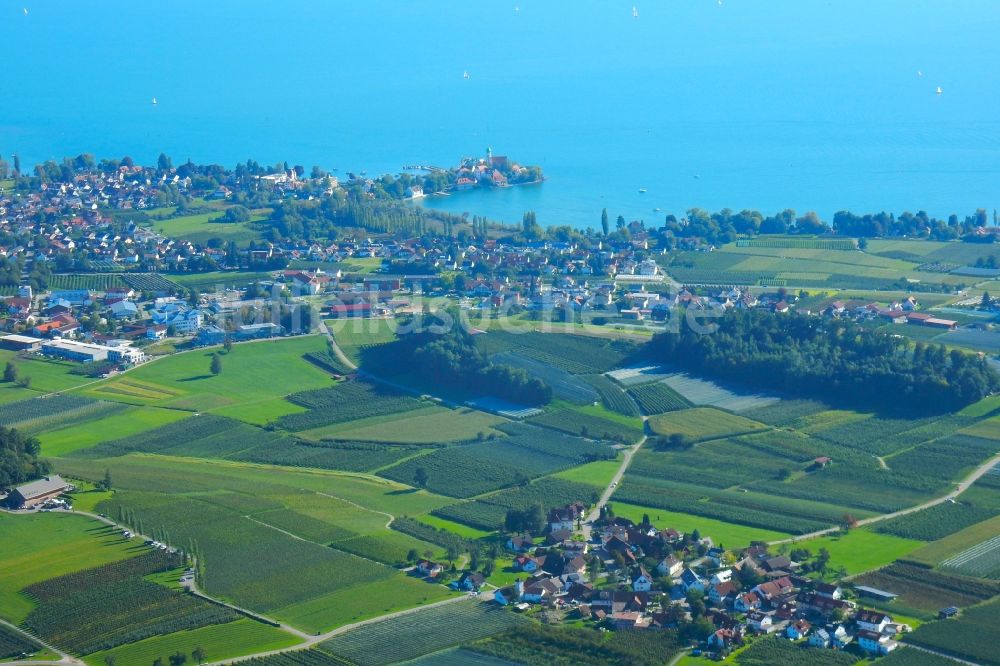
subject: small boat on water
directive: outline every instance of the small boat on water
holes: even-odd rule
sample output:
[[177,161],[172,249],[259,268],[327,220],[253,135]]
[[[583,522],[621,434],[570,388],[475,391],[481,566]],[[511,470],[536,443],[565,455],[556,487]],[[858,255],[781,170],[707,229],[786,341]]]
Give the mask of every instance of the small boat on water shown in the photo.
[[661,212],[662,209],[659,207],[655,207],[654,209],[653,207],[653,212],[657,212],[655,213]]
[[638,10],[636,6],[633,6],[632,10],[632,14],[633,18],[638,18],[639,14]]
[[647,190],[646,188],[639,188],[639,190],[638,190],[640,194],[644,194],[648,191]]
[[152,105],[158,105],[158,101],[156,97],[154,96],[152,99]]
[[937,95],[941,95],[943,94],[943,90],[942,87],[938,86],[936,89],[936,93]]
[[467,80],[471,78],[471,76],[468,71],[464,71],[463,74],[463,78]]

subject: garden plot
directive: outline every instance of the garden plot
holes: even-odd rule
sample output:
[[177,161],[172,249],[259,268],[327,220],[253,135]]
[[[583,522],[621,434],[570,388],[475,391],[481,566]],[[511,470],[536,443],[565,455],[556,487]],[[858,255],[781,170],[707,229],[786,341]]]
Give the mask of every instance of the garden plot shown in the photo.
[[740,412],[767,406],[778,402],[779,398],[770,395],[754,393],[741,393],[725,388],[714,382],[694,377],[685,373],[672,373],[661,381],[685,398],[696,405],[711,406],[732,411]]
[[504,364],[523,369],[533,377],[540,379],[550,386],[555,397],[579,405],[590,404],[600,400],[601,396],[593,387],[566,371],[544,362],[526,357],[513,352],[503,352],[492,356],[493,363]]
[[1000,577],[1000,535],[970,548],[942,562],[942,568],[949,569],[968,575],[986,578],[993,578]]

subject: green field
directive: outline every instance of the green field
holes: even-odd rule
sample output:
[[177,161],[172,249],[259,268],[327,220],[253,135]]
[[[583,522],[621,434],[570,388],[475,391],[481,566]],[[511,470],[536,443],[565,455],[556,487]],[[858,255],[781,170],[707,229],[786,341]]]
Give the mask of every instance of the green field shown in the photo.
[[432,406],[408,412],[372,417],[303,431],[300,435],[308,439],[325,439],[330,438],[369,441],[421,444],[432,444],[455,441],[465,441],[475,439],[479,435],[503,435],[491,427],[507,421],[503,418],[468,408],[451,409],[443,407]]
[[177,217],[164,220],[158,220],[153,223],[153,228],[159,233],[177,239],[188,240],[194,243],[207,243],[210,239],[217,238],[225,242],[234,241],[241,245],[246,244],[250,241],[261,237],[261,233],[253,228],[253,223],[265,219],[269,210],[252,211],[250,222],[229,223],[212,221],[222,216],[224,209],[211,212]]
[[292,647],[302,640],[278,628],[247,619],[241,619],[234,622],[149,638],[141,641],[109,650],[88,655],[83,659],[86,663],[95,666],[106,666],[108,657],[114,658],[119,665],[151,665],[156,658],[160,657],[167,663],[167,657],[179,651],[189,656],[196,647],[201,647],[210,661],[232,658],[263,651]]
[[67,361],[61,361],[35,356],[27,358],[19,358],[16,352],[5,350],[0,350],[0,364],[6,364],[9,360],[14,360],[21,379],[31,377],[31,391],[46,393],[67,390],[95,381],[87,376],[70,374],[71,369],[80,367],[80,364]]
[[421,522],[436,528],[446,530],[464,538],[472,540],[491,536],[494,532],[479,529],[466,525],[452,521],[430,514],[422,514],[417,519]]
[[325,341],[320,335],[235,345],[222,359],[223,371],[214,377],[209,370],[211,356],[217,349],[195,351],[177,354],[147,364],[129,372],[84,389],[84,393],[96,398],[140,405],[147,405],[218,414],[257,424],[264,424],[281,416],[305,411],[300,407],[284,400],[284,396],[296,391],[323,388],[331,385],[330,375],[303,359],[302,354],[325,350]]
[[599,461],[589,463],[553,474],[553,476],[602,488],[606,488],[621,465],[620,458],[615,460]]
[[395,340],[397,323],[394,319],[376,318],[359,318],[355,319],[342,319],[326,321],[328,328],[333,335],[338,345],[349,359],[356,364],[361,363],[361,353],[367,347],[389,343]]
[[734,414],[711,408],[701,407],[671,412],[651,417],[649,421],[650,428],[659,435],[682,434],[690,440],[697,441],[762,430],[766,428],[763,424]]
[[64,428],[43,432],[37,435],[41,443],[43,455],[57,457],[107,441],[143,432],[190,416],[189,412],[148,407],[129,407],[123,411],[100,417],[99,422],[88,421]]
[[14,515],[0,513],[0,584],[0,616],[13,623],[20,623],[33,607],[33,602],[19,592],[28,585],[73,572],[132,557],[147,550],[136,540],[126,540],[117,532],[96,520],[81,516],[53,513]]
[[714,543],[723,545],[730,548],[737,548],[747,546],[753,541],[772,541],[786,539],[792,535],[778,531],[759,529],[684,513],[674,512],[652,507],[647,507],[615,501],[613,496],[611,504],[616,515],[630,519],[637,523],[641,521],[644,515],[649,515],[653,524],[661,529],[672,528],[684,533],[689,533],[697,529],[703,537],[711,537]]
[[850,576],[883,566],[907,555],[924,544],[920,541],[876,533],[864,528],[850,530],[847,534],[839,534],[795,542],[793,547],[809,549],[814,555],[822,548],[826,548],[830,553],[830,568],[834,570],[843,566]]

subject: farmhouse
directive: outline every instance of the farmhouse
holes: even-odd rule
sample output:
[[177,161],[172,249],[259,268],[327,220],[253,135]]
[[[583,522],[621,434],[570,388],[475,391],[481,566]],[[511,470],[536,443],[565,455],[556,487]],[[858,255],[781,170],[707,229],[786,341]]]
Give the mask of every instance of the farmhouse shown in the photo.
[[56,474],[17,487],[11,494],[9,501],[14,508],[31,508],[56,497],[73,487]]

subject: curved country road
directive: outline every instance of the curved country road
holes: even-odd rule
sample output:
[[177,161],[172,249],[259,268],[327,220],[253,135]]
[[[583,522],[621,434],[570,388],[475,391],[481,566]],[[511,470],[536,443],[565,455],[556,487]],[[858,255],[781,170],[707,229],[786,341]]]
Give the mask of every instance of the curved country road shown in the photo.
[[[957,484],[956,488],[943,496],[905,509],[860,520],[856,523],[859,527],[922,511],[944,503],[954,499],[966,491],[969,487],[990,470],[994,466],[1000,463],[1000,453],[983,463]],[[786,543],[793,543],[807,539],[839,532],[842,529],[838,526],[824,529],[790,538],[768,542],[770,546]]]

